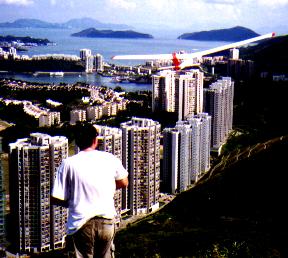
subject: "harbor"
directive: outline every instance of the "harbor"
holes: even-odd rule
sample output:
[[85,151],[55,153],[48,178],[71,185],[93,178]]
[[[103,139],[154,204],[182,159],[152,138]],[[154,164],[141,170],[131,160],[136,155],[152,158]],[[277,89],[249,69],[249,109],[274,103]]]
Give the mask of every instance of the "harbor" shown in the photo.
[[83,83],[98,86],[103,86],[114,89],[119,86],[124,90],[128,92],[149,91],[153,88],[151,83],[142,83],[128,82],[130,83],[111,82],[112,76],[103,76],[99,74],[95,73],[90,73],[90,74],[83,72],[64,72],[63,76],[50,76],[50,72],[25,73],[15,73],[4,71],[0,73],[0,79],[10,79],[30,82],[44,84],[68,84]]

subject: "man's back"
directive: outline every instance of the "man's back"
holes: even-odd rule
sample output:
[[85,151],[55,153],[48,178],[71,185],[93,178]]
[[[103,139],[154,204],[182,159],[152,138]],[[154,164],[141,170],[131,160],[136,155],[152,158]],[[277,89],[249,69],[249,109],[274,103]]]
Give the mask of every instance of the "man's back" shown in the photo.
[[[110,219],[115,216],[114,198],[114,193],[116,188],[115,181],[124,178],[127,174],[126,170],[124,170],[120,160],[111,154],[109,153],[94,150],[88,152],[82,151],[75,155],[64,160],[59,171],[61,171],[63,182],[61,184],[67,184],[63,199],[69,199],[69,212],[68,225],[69,233],[72,233],[79,228],[91,218],[97,216]],[[57,188],[55,187],[53,195],[57,195]]]
[[80,124],[75,133],[75,141],[77,145],[81,150],[78,154],[68,158],[63,161],[57,172],[51,196],[51,202],[57,205],[61,205],[69,208],[67,246],[71,243],[71,250],[75,253],[77,257],[113,257],[113,241],[115,233],[115,229],[114,218],[116,214],[114,203],[114,196],[116,188],[128,187],[128,173],[123,166],[120,160],[111,154],[104,152],[96,151],[98,142],[97,137],[98,133],[93,124]]

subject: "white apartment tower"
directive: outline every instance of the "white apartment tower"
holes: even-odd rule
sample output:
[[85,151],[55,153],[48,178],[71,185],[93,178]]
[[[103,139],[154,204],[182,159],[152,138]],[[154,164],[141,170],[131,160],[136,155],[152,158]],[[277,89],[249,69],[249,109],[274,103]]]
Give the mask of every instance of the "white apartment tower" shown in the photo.
[[212,148],[218,150],[221,146],[227,139],[229,133],[232,129],[233,121],[233,109],[234,87],[234,83],[230,77],[223,77],[222,79],[210,85],[210,87],[204,90],[204,107],[205,111],[211,115],[212,119],[211,145]]
[[71,110],[70,113],[70,122],[71,124],[75,124],[77,121],[81,122],[86,121],[86,110],[76,109],[75,110]]
[[28,254],[26,253],[43,252],[63,248],[65,241],[66,231],[67,209],[59,206],[50,205],[50,195],[57,169],[60,165],[63,159],[68,156],[68,138],[59,136],[52,137],[48,135],[39,133],[32,133],[29,138],[19,139],[14,143],[10,143],[10,202],[11,214],[13,218],[13,244],[17,252]]
[[87,56],[86,55],[85,66],[85,72],[88,73],[93,73],[94,67],[94,57],[91,55]]
[[61,120],[60,116],[60,112],[48,112],[45,114],[41,114],[39,118],[39,127],[51,127],[52,125],[56,125],[60,124]]
[[234,60],[238,60],[239,58],[239,49],[233,48],[234,49],[230,49],[230,53],[229,58]]
[[201,175],[210,169],[210,144],[211,122],[211,117],[206,113],[200,113],[184,121],[179,121],[174,128],[165,128],[163,132],[163,186],[165,191],[173,194],[187,190],[191,184],[197,181]]
[[99,54],[96,54],[94,57],[94,65],[96,72],[100,72],[104,70],[104,67],[103,56]]
[[176,100],[178,112],[178,119],[179,121],[187,119],[190,115],[201,113],[203,108],[203,72],[196,70],[192,70],[189,72],[185,72],[185,74],[178,74],[175,76],[176,84],[176,89],[178,89],[178,100]]
[[85,61],[87,57],[92,55],[92,51],[89,49],[80,49],[80,59],[83,61]]
[[150,119],[138,118],[132,118],[132,120],[121,124],[123,140],[123,163],[129,173],[128,200],[128,207],[133,215],[151,212],[159,208],[160,180],[160,132],[161,128],[159,123]]
[[96,121],[96,120],[101,118],[103,115],[103,107],[101,106],[91,106],[87,107],[86,111],[87,115],[87,119],[92,121]]
[[192,115],[197,113],[201,113],[203,108],[203,79],[204,77],[202,72],[196,69],[185,72],[178,72],[169,70],[162,71],[157,75],[152,76],[152,112],[159,111],[176,112],[178,115],[178,120],[183,120]]
[[160,111],[175,112],[176,109],[175,104],[175,92],[176,94],[175,85],[175,72],[170,70],[163,70],[165,71],[161,71],[158,75],[153,75],[152,78],[152,111]]

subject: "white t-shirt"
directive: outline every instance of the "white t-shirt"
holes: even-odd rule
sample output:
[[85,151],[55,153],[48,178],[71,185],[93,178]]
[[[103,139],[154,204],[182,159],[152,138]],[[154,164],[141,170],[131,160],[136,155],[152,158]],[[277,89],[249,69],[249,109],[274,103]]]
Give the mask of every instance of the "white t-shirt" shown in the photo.
[[68,230],[68,234],[72,234],[76,231],[90,219],[95,216],[99,216],[110,219],[114,218],[116,214],[114,203],[114,195],[116,188],[115,180],[120,180],[127,177],[128,173],[124,168],[120,160],[112,154],[106,152],[94,150],[95,151],[82,151],[77,154],[62,161],[62,163],[58,170],[52,192],[52,196],[61,200],[69,200]]

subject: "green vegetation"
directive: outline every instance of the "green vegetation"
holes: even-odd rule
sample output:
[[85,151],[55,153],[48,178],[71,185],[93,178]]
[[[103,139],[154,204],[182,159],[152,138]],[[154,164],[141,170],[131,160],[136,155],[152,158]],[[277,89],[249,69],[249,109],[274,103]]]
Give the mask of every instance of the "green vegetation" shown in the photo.
[[288,136],[279,138],[233,153],[228,157],[223,157],[220,163],[215,167],[191,189],[177,196],[173,201],[158,212],[143,219],[118,232],[115,240],[117,257],[260,257],[286,257],[288,253],[286,241],[288,234],[287,212],[285,206],[287,193],[286,186],[287,178],[285,158],[288,146]]
[[270,80],[259,79],[243,83],[245,82],[237,82],[235,86],[234,109],[234,118],[233,125],[234,131],[223,149],[224,153],[228,153],[231,151],[256,144],[278,136],[286,135],[288,132],[288,125],[284,122],[286,115],[286,111],[287,109],[286,104],[288,92],[287,82],[283,81],[277,82],[270,81]]
[[29,72],[46,71],[50,72],[57,71],[77,72],[81,72],[85,71],[85,65],[80,61],[58,60],[54,60],[51,56],[51,59],[39,60],[13,60],[7,59],[1,60],[0,65],[0,70],[4,71],[23,72]]
[[15,36],[11,35],[3,36],[0,35],[0,42],[8,42],[10,43],[14,41],[25,43],[34,43],[38,45],[49,45],[47,44],[51,43],[48,39],[44,39],[34,38],[28,36],[24,37]]

